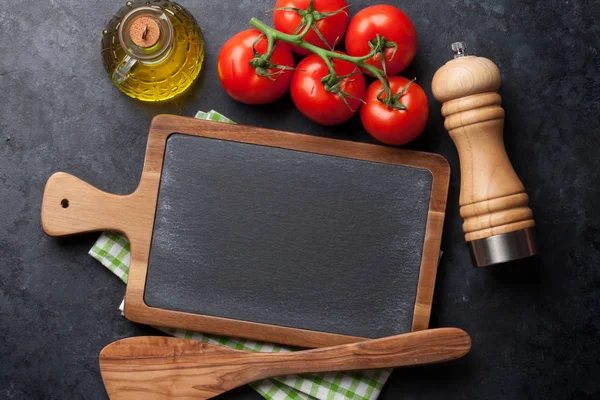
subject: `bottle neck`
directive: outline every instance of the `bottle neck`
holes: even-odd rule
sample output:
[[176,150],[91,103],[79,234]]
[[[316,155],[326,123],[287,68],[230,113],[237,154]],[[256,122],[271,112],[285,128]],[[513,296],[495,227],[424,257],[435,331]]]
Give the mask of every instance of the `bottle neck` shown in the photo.
[[169,54],[172,47],[174,34],[172,23],[165,13],[159,7],[143,6],[132,10],[124,16],[119,27],[119,38],[121,45],[126,53],[132,58],[140,62],[148,64],[154,64],[163,61]]

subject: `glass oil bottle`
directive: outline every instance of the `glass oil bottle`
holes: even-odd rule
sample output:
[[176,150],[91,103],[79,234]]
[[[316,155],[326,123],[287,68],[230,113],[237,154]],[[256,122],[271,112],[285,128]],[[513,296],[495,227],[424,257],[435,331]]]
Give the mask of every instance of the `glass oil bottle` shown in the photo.
[[195,19],[186,9],[174,2],[165,0],[129,2],[113,16],[103,33],[101,52],[105,69],[115,86],[128,96],[147,102],[160,102],[174,99],[187,92],[200,74],[204,57],[204,43],[202,33]]

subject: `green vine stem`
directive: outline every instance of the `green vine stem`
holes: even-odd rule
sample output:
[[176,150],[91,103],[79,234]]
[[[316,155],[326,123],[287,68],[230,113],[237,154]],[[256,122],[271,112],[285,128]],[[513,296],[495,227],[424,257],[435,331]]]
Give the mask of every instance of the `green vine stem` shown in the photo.
[[364,70],[368,71],[382,83],[386,97],[379,99],[391,108],[395,108],[393,104],[393,98],[390,87],[383,71],[365,62],[367,60],[379,53],[386,47],[386,43],[385,38],[378,36],[376,43],[369,54],[359,57],[354,57],[318,47],[303,40],[306,35],[312,26],[312,18],[309,14],[307,17],[307,23],[303,31],[296,35],[292,35],[281,32],[267,25],[256,18],[252,18],[249,24],[264,34],[268,40],[269,46],[268,50],[263,56],[259,57],[260,61],[268,61],[274,49],[272,44],[277,41],[285,42],[307,50],[323,59],[331,73],[325,78],[323,83],[330,87],[334,87],[339,81],[337,76],[331,59],[336,59],[349,62]]

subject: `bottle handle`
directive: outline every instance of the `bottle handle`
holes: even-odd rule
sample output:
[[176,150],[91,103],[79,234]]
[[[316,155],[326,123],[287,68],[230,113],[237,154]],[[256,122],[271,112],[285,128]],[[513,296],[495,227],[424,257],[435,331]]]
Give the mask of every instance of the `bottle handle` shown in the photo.
[[138,60],[133,58],[127,55],[125,57],[114,70],[112,75],[112,79],[117,85],[121,84],[129,78],[129,72],[133,67]]

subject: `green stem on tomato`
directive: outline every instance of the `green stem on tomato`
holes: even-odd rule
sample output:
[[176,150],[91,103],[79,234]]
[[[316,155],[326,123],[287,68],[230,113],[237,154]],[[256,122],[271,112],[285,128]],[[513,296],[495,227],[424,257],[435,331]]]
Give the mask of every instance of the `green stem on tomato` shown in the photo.
[[[355,57],[324,49],[307,42],[302,39],[308,32],[313,22],[307,25],[303,32],[296,35],[290,35],[276,30],[256,18],[252,18],[248,24],[261,32],[268,38],[269,42],[279,40],[307,50],[321,57],[331,72],[327,79],[329,83],[333,82],[336,78],[335,69],[331,59],[336,59],[349,62],[369,72],[381,82],[386,94],[386,104],[391,101],[392,97],[391,90],[382,70],[381,70],[365,62],[379,52],[378,48],[373,48],[369,54],[359,57]],[[270,56],[270,52],[262,56],[267,60]]]
[[308,15],[307,17],[306,24],[302,32],[295,36],[299,39],[297,40],[302,40],[309,32],[313,24],[313,17],[312,15]]
[[[364,63],[365,64],[363,68],[368,71],[376,77],[382,84],[382,86],[386,94],[386,102],[390,102],[393,96],[392,97],[391,89],[387,80],[381,73],[381,71],[377,68],[371,65]],[[389,103],[385,103],[388,104],[389,106]]]
[[280,40],[287,43],[294,44],[295,46],[303,48],[317,54],[321,51],[327,54],[327,56],[345,61],[347,61],[356,65],[363,64],[367,60],[377,54],[377,49],[374,49],[367,55],[359,57],[354,57],[344,54],[337,53],[333,51],[323,49],[309,43],[302,41],[303,33],[296,35],[290,35],[276,30],[272,28],[256,18],[252,18],[249,24],[260,31],[267,36],[271,36],[276,40]]
[[314,53],[323,59],[330,72],[328,76],[326,78],[328,87],[329,86],[333,85],[335,80],[337,76],[332,60],[329,56],[328,54],[329,52],[320,48],[316,48],[319,50],[315,50]]
[[[269,60],[274,50],[274,42],[277,40],[283,40],[278,37],[277,33],[281,33],[273,29],[273,32],[268,31],[266,32],[261,32],[267,37],[268,43],[268,49],[263,58]],[[312,14],[307,17],[307,23],[301,32],[296,35],[290,35],[295,42],[301,42],[306,35],[307,35],[310,30],[312,25],[313,19]]]
[[266,38],[267,38],[268,46],[267,51],[263,57],[266,60],[270,59],[275,48],[275,38],[271,35],[265,34]]

